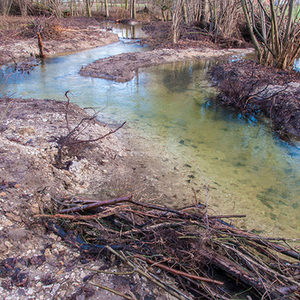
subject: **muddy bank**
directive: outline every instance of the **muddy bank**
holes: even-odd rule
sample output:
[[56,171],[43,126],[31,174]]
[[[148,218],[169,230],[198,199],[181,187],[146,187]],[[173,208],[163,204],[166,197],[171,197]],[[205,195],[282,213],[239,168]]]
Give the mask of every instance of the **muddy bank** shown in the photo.
[[82,17],[78,18],[48,20],[32,18],[6,17],[0,23],[0,65],[8,63],[13,61],[20,60],[31,57],[35,57],[39,55],[39,50],[36,32],[38,25],[44,26],[44,36],[42,30],[42,34],[45,56],[50,57],[60,54],[73,52],[97,47],[116,42],[119,40],[117,35],[110,32],[104,32],[100,27],[98,22],[92,18],[90,19]]
[[204,48],[218,49],[239,48],[247,48],[252,47],[251,43],[247,42],[243,37],[241,33],[241,28],[236,28],[235,37],[226,37],[221,34],[217,35],[208,32],[208,28],[204,28],[200,23],[196,23],[188,25],[184,24],[181,24],[180,29],[180,38],[177,44],[173,44],[172,39],[172,22],[164,22],[155,20],[151,22],[145,23],[142,28],[147,34],[146,43],[155,49],[168,48],[180,49],[195,48],[203,47]]
[[[93,194],[100,199],[108,199],[135,191],[142,190],[145,195],[152,194],[154,198],[159,195],[149,181],[145,180],[145,167],[140,165],[142,158],[131,160],[130,149],[115,135],[111,135],[105,139],[85,145],[76,145],[75,149],[65,149],[62,160],[65,164],[65,168],[58,168],[56,162],[58,142],[60,138],[68,133],[66,118],[66,102],[29,99],[25,100],[17,99],[8,100],[0,99],[1,118],[0,137],[0,212],[0,275],[1,279],[0,292],[4,299],[27,299],[32,296],[39,299],[89,297],[103,299],[120,299],[117,296],[89,285],[87,279],[91,272],[85,268],[87,261],[91,263],[89,267],[107,269],[111,264],[100,259],[93,261],[63,243],[59,237],[46,231],[42,223],[33,216],[41,212],[42,207],[51,209],[54,200],[71,195]],[[136,275],[131,276],[127,281],[113,275],[98,274],[93,279],[106,285],[124,292],[132,289],[143,298],[147,296],[156,298],[160,295],[160,291]],[[80,139],[89,139],[102,136],[111,130],[96,120],[89,121],[88,129],[80,133]],[[86,112],[71,103],[68,109],[68,126],[73,129],[84,118],[89,118]],[[137,186],[139,182],[144,182],[144,186]]]
[[202,49],[191,48],[189,49],[160,49],[142,52],[121,54],[99,60],[82,68],[79,73],[83,76],[87,76],[101,78],[123,82],[129,81],[135,76],[135,72],[137,69],[165,63],[169,63],[187,60],[199,59],[226,56],[224,55],[244,54],[251,53],[253,49],[226,49],[228,50]]
[[[127,131],[127,124],[118,132],[95,142],[63,148],[62,165],[58,166],[57,161],[58,148],[62,137],[68,135],[68,127],[72,130],[85,118],[90,118],[90,114],[71,103],[68,109],[68,123],[66,119],[66,103],[52,100],[18,99],[0,99],[1,118],[0,131],[0,257],[0,274],[1,278],[0,293],[6,299],[26,299],[34,295],[37,299],[89,297],[104,299],[120,299],[115,295],[89,285],[88,280],[93,273],[86,269],[86,263],[90,268],[115,270],[110,261],[88,257],[63,242],[60,237],[46,230],[40,219],[33,217],[47,209],[51,210],[54,202],[73,195],[78,197],[87,196],[101,200],[110,199],[134,193],[136,200],[149,201],[153,203],[173,203],[173,199],[182,199],[182,205],[191,204],[194,196],[191,189],[181,184],[170,186],[187,174],[182,170],[175,170],[174,165],[169,165],[167,159],[159,160],[155,157],[148,157],[142,146],[136,148],[137,143]],[[141,298],[150,297],[157,299],[168,299],[163,292],[136,274],[124,280],[116,275],[98,274],[92,276],[94,281],[123,292],[132,291]],[[80,132],[78,138],[82,140],[93,139],[106,134],[112,129],[118,128],[119,123],[109,127],[94,119],[89,121],[86,130]],[[196,193],[200,193],[200,188],[195,187]],[[186,171],[190,172],[189,166]]]
[[218,99],[221,104],[235,109],[248,118],[264,116],[268,118],[273,130],[282,138],[287,139],[300,138],[300,74],[294,71],[288,72],[268,67],[264,67],[252,61],[244,61],[234,63],[219,65],[212,70],[211,75],[216,82],[220,92]]

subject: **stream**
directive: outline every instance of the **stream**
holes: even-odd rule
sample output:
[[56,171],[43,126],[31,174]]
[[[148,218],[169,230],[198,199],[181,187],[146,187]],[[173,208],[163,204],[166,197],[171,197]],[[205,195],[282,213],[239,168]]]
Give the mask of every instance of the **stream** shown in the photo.
[[[157,159],[166,161],[186,170],[182,179],[187,188],[204,184],[208,190],[209,203],[217,213],[240,213],[248,215],[244,225],[249,229],[256,229],[266,235],[283,235],[287,237],[300,237],[300,143],[291,144],[274,137],[267,122],[258,122],[254,119],[246,121],[238,114],[216,105],[214,100],[216,93],[208,79],[207,72],[217,61],[211,60],[167,64],[139,70],[136,77],[129,82],[121,83],[95,78],[82,77],[78,73],[81,67],[98,59],[126,52],[144,51],[148,48],[129,38],[141,35],[138,27],[134,30],[120,26],[113,29],[121,38],[120,42],[94,49],[47,59],[28,75],[14,74],[8,78],[3,92],[12,97],[57,99],[64,100],[64,93],[69,89],[72,101],[83,107],[93,107],[100,108],[100,121],[112,124],[118,124],[126,120],[128,128],[135,136],[141,136],[151,151],[151,144],[157,144],[163,151],[157,154]],[[8,66],[2,67],[0,77],[1,82],[12,71]]]

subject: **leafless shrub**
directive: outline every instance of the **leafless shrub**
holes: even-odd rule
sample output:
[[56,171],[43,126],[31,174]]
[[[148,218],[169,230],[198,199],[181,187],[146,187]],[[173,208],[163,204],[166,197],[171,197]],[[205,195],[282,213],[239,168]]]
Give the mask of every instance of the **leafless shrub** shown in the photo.
[[268,5],[260,0],[241,0],[244,13],[250,33],[252,41],[256,50],[258,59],[261,64],[272,66],[283,69],[292,69],[294,64],[295,59],[299,57],[300,51],[300,10],[295,11],[296,0],[283,0],[277,1],[275,6],[274,0],[270,0]]
[[95,120],[98,114],[96,111],[93,115],[82,118],[73,128],[69,121],[69,113],[70,99],[68,95],[69,91],[64,94],[67,99],[65,113],[65,118],[67,130],[67,134],[56,139],[58,151],[56,156],[55,167],[62,169],[67,169],[70,167],[71,161],[67,159],[75,156],[79,157],[83,150],[87,147],[98,141],[103,139],[114,133],[120,129],[124,126],[126,122],[123,122],[120,126],[115,129],[110,130],[109,132],[101,136],[95,137],[96,138],[84,139],[80,138],[83,132],[87,130]]
[[272,127],[283,139],[289,139],[292,137],[300,137],[300,91],[297,87],[300,77],[294,73],[281,72],[267,67],[263,67],[258,64],[248,61],[222,65],[214,68],[211,73],[213,78],[217,81],[220,92],[218,99],[221,104],[233,108],[247,118],[263,116],[270,118]]
[[38,31],[40,33],[42,38],[47,40],[48,39],[58,39],[62,36],[64,31],[65,31],[64,27],[62,26],[60,20],[54,17],[41,17],[35,19],[28,23],[24,30],[23,30],[21,34],[22,36],[27,38],[36,37]]

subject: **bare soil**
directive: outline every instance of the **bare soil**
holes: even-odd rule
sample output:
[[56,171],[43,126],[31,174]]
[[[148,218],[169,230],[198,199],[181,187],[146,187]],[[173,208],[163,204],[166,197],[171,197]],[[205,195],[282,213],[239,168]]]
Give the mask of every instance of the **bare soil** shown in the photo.
[[[159,290],[136,275],[123,278],[115,275],[95,274],[85,267],[88,262],[88,268],[115,270],[112,262],[87,257],[76,250],[69,247],[57,236],[47,231],[40,218],[35,217],[45,209],[51,210],[54,201],[74,195],[81,196],[88,195],[100,200],[109,199],[134,193],[136,199],[164,203],[176,194],[183,199],[192,199],[192,193],[183,191],[182,187],[168,189],[175,175],[165,166],[163,174],[157,172],[161,169],[161,163],[132,148],[133,141],[129,141],[130,135],[125,135],[126,140],[115,134],[99,141],[76,147],[75,151],[64,151],[63,161],[68,163],[68,168],[58,168],[56,162],[59,139],[68,133],[66,119],[66,103],[52,100],[18,99],[0,99],[0,108],[2,120],[0,131],[0,212],[0,293],[3,299],[28,299],[32,297],[39,299],[81,299],[85,298],[120,299],[112,294],[92,286],[88,283],[89,279],[120,291],[134,293],[138,298],[152,297],[156,299],[170,299]],[[88,128],[80,133],[79,139],[89,139],[99,137],[109,132],[110,128],[95,119],[89,123]],[[69,125],[72,130],[83,118],[88,117],[87,112],[75,105],[70,104],[68,111]]]
[[49,57],[59,54],[73,52],[98,47],[118,41],[118,36],[110,32],[106,32],[101,29],[98,22],[94,19],[81,17],[75,18],[56,19],[50,18],[36,18],[30,17],[26,18],[16,17],[6,17],[1,20],[0,25],[0,65],[15,61],[21,60],[30,57],[35,57],[39,55],[38,41],[36,33],[39,25],[44,29],[41,32],[44,47],[45,55]]
[[229,49],[225,50],[205,48],[190,48],[188,49],[157,49],[149,51],[132,53],[126,53],[98,60],[84,67],[80,70],[80,74],[84,76],[96,77],[123,82],[129,81],[135,76],[135,72],[137,69],[165,63],[170,63],[180,61],[218,57],[229,55],[234,55],[251,53],[253,49]]

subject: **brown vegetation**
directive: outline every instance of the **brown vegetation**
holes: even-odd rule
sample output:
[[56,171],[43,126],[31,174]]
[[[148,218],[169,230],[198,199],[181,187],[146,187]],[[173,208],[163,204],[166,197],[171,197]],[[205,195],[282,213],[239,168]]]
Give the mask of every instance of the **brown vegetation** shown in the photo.
[[268,4],[262,2],[264,1],[242,0],[242,6],[251,37],[257,53],[258,59],[261,64],[272,66],[283,69],[293,69],[295,59],[299,57],[300,51],[300,9],[295,13],[296,0],[283,0],[279,1],[275,4],[274,0],[270,0]]
[[[44,213],[37,216],[44,219],[46,226],[85,254],[104,255],[108,258],[113,254],[130,268],[124,275],[130,275],[137,273],[156,284],[177,299],[231,299],[237,294],[241,297],[260,297],[298,299],[300,287],[297,277],[299,273],[297,266],[300,254],[291,248],[280,244],[281,239],[271,239],[260,237],[248,232],[239,230],[220,219],[228,218],[245,217],[243,216],[208,216],[204,205],[199,204],[195,196],[195,205],[178,209],[135,201],[133,195],[104,201],[74,197],[53,202],[54,206],[51,214]],[[172,285],[165,281],[161,275],[155,275],[158,270],[162,270],[170,276],[174,276],[177,285]],[[98,273],[102,270],[93,270]]]
[[241,62],[224,64],[216,67],[211,72],[212,76],[217,82],[218,87],[220,91],[219,101],[224,105],[236,109],[246,117],[260,116],[263,115],[270,118],[272,128],[283,138],[288,139],[295,137],[300,138],[300,74],[294,71],[290,72],[283,71],[269,67],[264,67],[252,61],[243,61]]

